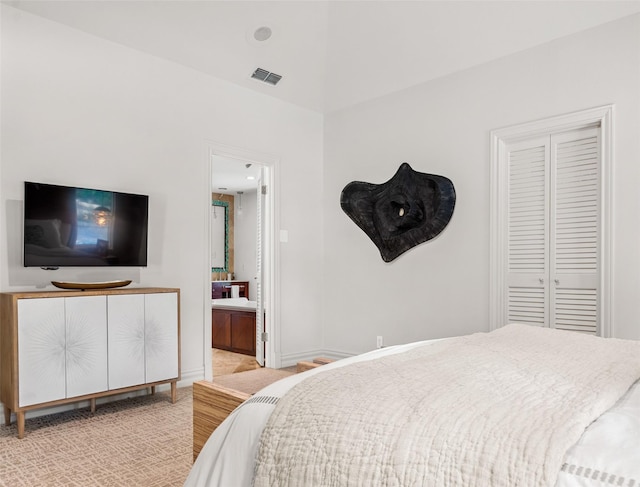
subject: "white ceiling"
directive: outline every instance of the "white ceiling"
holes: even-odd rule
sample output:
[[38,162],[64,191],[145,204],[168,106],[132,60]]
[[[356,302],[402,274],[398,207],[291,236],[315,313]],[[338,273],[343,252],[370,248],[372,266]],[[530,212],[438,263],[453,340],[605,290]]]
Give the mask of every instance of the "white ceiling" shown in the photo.
[[[640,12],[640,0],[626,1],[553,1],[533,0],[492,1],[422,0],[334,1],[153,0],[0,0],[6,4],[131,48],[180,64],[239,85],[321,113],[326,113],[406,88],[629,15]],[[254,183],[246,180],[247,169],[240,162],[215,158],[213,191],[226,186],[228,194],[255,187]],[[250,75],[259,67],[283,76],[277,87],[251,79]],[[262,44],[254,39],[253,34],[261,26],[270,27],[274,35]]]
[[256,191],[261,174],[261,166],[257,164],[247,164],[246,161],[241,161],[219,156],[212,156],[212,192],[215,194],[227,194],[236,195],[239,190],[247,193]]
[[[313,110],[325,113],[396,91],[568,35],[640,11],[640,0],[566,1],[519,0],[507,1],[432,1],[426,0],[344,1],[276,1],[112,0],[0,0],[6,4],[124,45]],[[251,79],[250,74],[258,67],[283,75],[283,79],[276,87]],[[269,26],[274,33],[268,41],[259,44],[252,34],[260,26]]]

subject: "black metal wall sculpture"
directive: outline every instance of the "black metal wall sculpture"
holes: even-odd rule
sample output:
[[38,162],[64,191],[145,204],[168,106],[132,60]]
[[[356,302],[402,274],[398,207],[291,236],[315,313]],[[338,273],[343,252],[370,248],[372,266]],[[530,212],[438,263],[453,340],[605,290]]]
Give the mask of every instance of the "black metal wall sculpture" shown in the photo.
[[406,251],[437,236],[448,224],[453,214],[456,196],[452,181],[442,176],[416,172],[406,162],[401,164],[395,175],[388,181],[380,185],[364,182],[354,181],[345,186],[341,194],[340,203],[343,210],[369,237],[379,249],[382,259],[386,262],[390,262]]

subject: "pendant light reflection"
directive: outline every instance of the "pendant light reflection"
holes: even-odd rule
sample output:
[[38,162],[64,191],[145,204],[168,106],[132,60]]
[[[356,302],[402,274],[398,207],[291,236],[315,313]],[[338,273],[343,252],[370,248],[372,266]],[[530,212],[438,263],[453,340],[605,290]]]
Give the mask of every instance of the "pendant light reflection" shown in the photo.
[[110,209],[104,206],[98,206],[93,210],[95,223],[99,226],[104,226],[108,225],[112,217]]

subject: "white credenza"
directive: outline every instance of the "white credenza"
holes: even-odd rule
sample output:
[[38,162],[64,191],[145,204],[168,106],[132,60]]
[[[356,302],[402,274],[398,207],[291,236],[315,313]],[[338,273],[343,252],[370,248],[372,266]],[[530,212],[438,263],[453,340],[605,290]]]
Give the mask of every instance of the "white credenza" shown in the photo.
[[88,399],[91,409],[95,411],[95,400],[99,397],[145,388],[155,389],[156,384],[171,383],[171,401],[176,401],[176,384],[180,377],[180,345],[179,290],[172,288],[133,288],[102,290],[0,293],[0,400],[4,404],[5,424],[10,424],[12,411],[16,414],[19,439],[24,436],[25,411]]

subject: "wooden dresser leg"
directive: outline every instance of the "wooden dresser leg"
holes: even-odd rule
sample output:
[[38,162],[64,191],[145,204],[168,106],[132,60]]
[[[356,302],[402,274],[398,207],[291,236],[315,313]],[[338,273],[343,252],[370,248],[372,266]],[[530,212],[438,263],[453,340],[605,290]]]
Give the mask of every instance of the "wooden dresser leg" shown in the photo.
[[24,411],[16,411],[16,417],[18,432],[18,438],[20,439],[24,438],[25,426],[25,415]]
[[171,400],[174,405],[177,399],[177,383],[178,382],[175,381],[171,382]]
[[90,409],[91,413],[95,413],[96,409],[96,400],[95,398],[91,398],[90,401]]
[[150,389],[150,394],[153,395],[155,394],[155,386],[151,386]]
[[11,416],[11,412],[10,408],[6,405],[2,405],[4,406],[4,413],[5,425],[10,425]]

